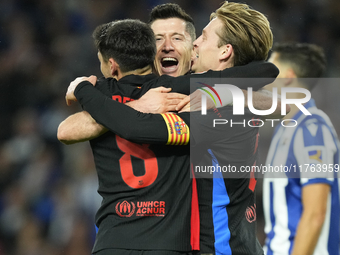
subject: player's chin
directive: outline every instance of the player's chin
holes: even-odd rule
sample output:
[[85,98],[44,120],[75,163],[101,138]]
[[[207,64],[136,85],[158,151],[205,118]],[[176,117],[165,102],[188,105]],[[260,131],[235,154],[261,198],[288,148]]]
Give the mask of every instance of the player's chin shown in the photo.
[[161,74],[164,75],[174,76],[174,77],[178,76],[178,72],[179,72],[178,66],[174,66],[170,68],[167,67],[167,68],[162,67],[161,70]]
[[193,63],[191,67],[191,72],[194,73],[198,72],[198,66]]
[[196,73],[197,71],[198,73],[200,68],[198,59],[191,59],[191,71],[195,73]]

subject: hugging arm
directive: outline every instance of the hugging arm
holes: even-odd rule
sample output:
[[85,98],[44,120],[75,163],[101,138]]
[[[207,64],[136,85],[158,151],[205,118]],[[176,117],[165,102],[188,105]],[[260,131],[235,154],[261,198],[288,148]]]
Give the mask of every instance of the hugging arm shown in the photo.
[[[181,93],[186,94],[190,94],[190,80],[193,78],[197,79],[212,78],[228,78],[228,83],[233,84],[237,86],[242,89],[246,89],[251,86],[255,92],[264,86],[274,81],[279,73],[278,68],[273,64],[266,61],[254,61],[246,65],[233,67],[218,71],[214,71],[210,70],[204,73],[195,74],[176,77],[172,77],[165,75],[161,76],[159,82],[158,86],[172,87],[172,91]],[[202,86],[201,84],[197,84],[192,86],[192,91]]]
[[[60,141],[65,144],[72,144],[85,141],[90,140],[99,136],[108,131],[108,129],[96,122],[86,110],[81,112],[77,113],[70,116],[59,124],[57,136]],[[131,107],[136,108],[142,111],[141,107],[145,101],[152,99],[153,103],[147,110],[155,112],[164,112],[173,111],[178,102],[186,95],[184,95],[177,93],[167,93],[171,90],[163,87],[159,87],[148,90],[141,98],[142,99],[133,101],[126,103]],[[78,101],[74,95],[75,88],[83,81],[87,81],[94,86],[97,80],[95,76],[88,77],[79,77],[69,84],[65,99],[68,105],[72,104],[73,101]],[[99,95],[105,95],[106,98],[112,93],[110,89],[114,84],[117,81],[113,79],[104,79],[98,84],[96,86],[95,92],[100,92]],[[126,115],[132,118],[123,118],[123,122],[126,119],[128,123],[134,123],[132,127],[133,128],[140,124],[137,119],[133,119],[136,115]],[[119,133],[123,135],[124,131],[128,135],[136,134],[134,133],[126,132],[130,130],[125,125],[124,130]],[[124,107],[119,113],[125,115],[124,112],[125,109],[129,110],[129,107]],[[162,118],[150,116],[151,119],[162,120]],[[117,101],[112,104],[118,104],[121,106]],[[136,101],[140,104],[132,104]],[[129,111],[133,114],[137,111]],[[162,139],[158,142],[163,143]],[[144,137],[142,132],[142,139]]]
[[[189,139],[189,128],[187,124],[189,121],[189,114],[180,114],[183,116],[179,116],[175,114],[150,114],[142,113],[111,99],[93,87],[91,83],[85,81],[80,83],[74,92],[77,99],[86,111],[89,112],[96,121],[123,138],[136,142],[145,143],[151,143],[175,145],[183,145],[188,143]],[[182,129],[183,133],[176,132],[176,127]],[[185,118],[185,123],[184,121],[181,117]]]
[[[115,113],[123,115],[132,125],[128,125],[124,126],[120,125],[118,120],[104,124],[106,121],[104,118],[102,123],[112,131],[117,129],[120,135],[132,140],[151,143],[154,142],[164,143],[168,139],[163,135],[157,135],[151,132],[156,137],[152,138],[147,135],[148,130],[153,131],[155,127],[159,130],[163,130],[165,124],[167,129],[169,125],[164,123],[164,115],[146,115],[129,108],[121,105],[117,102],[113,102],[108,98],[106,98],[106,104],[114,104],[118,108],[122,107],[122,110],[112,112],[108,110],[108,114],[114,115]],[[108,130],[93,120],[94,119],[85,112],[68,117],[65,121],[60,124],[58,131],[58,139],[64,143],[69,144],[89,140],[104,133]],[[214,78],[229,77],[231,78],[240,77],[250,78],[255,77],[266,77],[273,80],[278,74],[277,68],[271,63],[263,61],[255,61],[247,65],[229,68],[222,71],[208,71],[207,73],[196,75],[199,77],[216,77]],[[188,94],[190,93],[190,78],[197,77],[195,76],[186,75],[181,77],[176,78],[167,76],[161,78],[159,83],[155,84],[155,87],[163,85],[172,87],[172,91]],[[239,87],[244,88],[250,83],[238,83],[243,80],[238,78],[234,80]],[[251,84],[255,90],[266,84]],[[142,125],[144,127],[140,130],[136,130],[134,125]],[[111,123],[115,123],[115,127],[110,129]],[[137,102],[131,102],[131,106],[134,107],[133,104]],[[184,122],[189,123],[189,118]],[[135,104],[137,108],[138,110],[138,104]],[[100,113],[105,114],[102,110]],[[123,113],[127,110],[127,114]],[[88,127],[87,131],[84,127]],[[90,113],[92,115],[97,113]],[[256,98],[254,101],[257,102]],[[102,115],[96,116],[101,117]]]
[[107,130],[105,127],[97,123],[91,116],[88,112],[84,111],[73,114],[60,123],[57,134],[58,140],[67,145],[86,141],[97,137],[105,133]]

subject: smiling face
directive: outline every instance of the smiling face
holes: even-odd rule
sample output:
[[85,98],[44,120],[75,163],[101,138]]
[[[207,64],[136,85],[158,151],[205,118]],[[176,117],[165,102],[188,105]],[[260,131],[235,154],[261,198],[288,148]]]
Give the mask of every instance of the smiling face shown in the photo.
[[217,33],[221,30],[223,24],[221,20],[217,18],[211,20],[207,26],[203,29],[202,34],[194,43],[194,54],[193,58],[192,71],[196,73],[202,72],[210,70],[222,70],[230,66],[229,62],[227,62],[228,58],[225,53],[228,46],[224,46],[218,47],[218,43],[220,39]]
[[156,40],[157,51],[154,63],[155,68],[159,75],[165,74],[176,77],[180,75],[183,75],[189,71],[191,66],[192,40],[188,32],[186,32],[186,22],[178,18],[170,18],[168,19],[160,19],[156,20],[152,23],[151,27],[154,32]]

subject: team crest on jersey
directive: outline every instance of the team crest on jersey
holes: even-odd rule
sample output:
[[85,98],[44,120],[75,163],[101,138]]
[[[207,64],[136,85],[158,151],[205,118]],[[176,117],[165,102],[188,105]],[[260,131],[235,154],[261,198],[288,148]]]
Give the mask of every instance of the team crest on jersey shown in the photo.
[[136,208],[134,203],[133,202],[129,202],[125,200],[125,201],[117,203],[115,209],[117,214],[121,217],[131,217],[134,213]]
[[322,151],[320,150],[309,150],[308,153],[309,159],[312,160],[317,161],[321,163],[322,163]]
[[187,132],[187,127],[184,121],[176,121],[175,124],[176,133],[180,135],[188,133]]

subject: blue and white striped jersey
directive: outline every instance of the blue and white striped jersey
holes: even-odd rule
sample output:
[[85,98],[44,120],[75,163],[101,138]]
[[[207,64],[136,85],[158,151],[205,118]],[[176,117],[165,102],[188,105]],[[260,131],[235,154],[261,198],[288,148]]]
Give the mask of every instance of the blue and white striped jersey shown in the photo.
[[263,202],[265,218],[265,232],[267,236],[266,243],[264,248],[266,255],[286,255],[291,254],[298,225],[303,210],[302,203],[302,190],[305,185],[316,183],[325,183],[330,185],[331,191],[328,197],[326,217],[321,232],[321,233],[313,255],[339,254],[339,187],[337,178],[339,169],[339,142],[336,133],[328,116],[322,111],[316,108],[314,100],[310,100],[305,106],[312,115],[306,116],[302,112],[298,112],[293,118],[297,123],[296,127],[287,127],[279,126],[275,131],[270,147],[267,158],[266,165],[274,166],[287,166],[285,172],[266,173],[263,183]]

